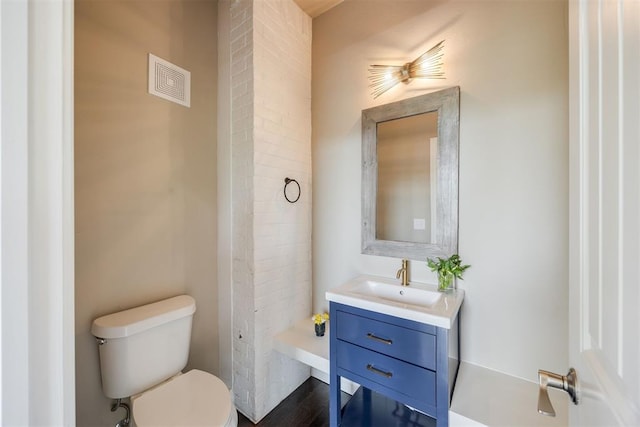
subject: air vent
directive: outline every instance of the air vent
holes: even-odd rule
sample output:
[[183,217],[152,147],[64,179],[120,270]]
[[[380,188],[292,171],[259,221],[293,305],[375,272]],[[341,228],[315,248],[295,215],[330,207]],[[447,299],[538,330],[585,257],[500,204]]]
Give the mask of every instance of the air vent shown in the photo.
[[148,92],[151,94],[190,108],[190,72],[152,54],[149,54],[149,61]]

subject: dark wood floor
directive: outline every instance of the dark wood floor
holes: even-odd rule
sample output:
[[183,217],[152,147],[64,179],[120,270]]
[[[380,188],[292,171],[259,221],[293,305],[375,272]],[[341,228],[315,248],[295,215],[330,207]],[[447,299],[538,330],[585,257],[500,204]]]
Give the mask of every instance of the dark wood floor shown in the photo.
[[[290,395],[256,425],[260,427],[320,427],[329,426],[329,386],[315,378],[311,377]],[[238,427],[251,427],[255,425],[252,422],[239,412]],[[342,402],[346,402],[348,395],[343,394]]]
[[[430,417],[409,409],[403,405],[374,392],[366,391],[361,387],[352,397],[342,392],[342,404],[350,403],[343,410],[342,426],[388,427],[435,427],[436,421]],[[260,427],[324,427],[329,426],[329,386],[314,378],[310,378],[298,388],[256,425]],[[239,412],[238,427],[253,427],[253,423]]]

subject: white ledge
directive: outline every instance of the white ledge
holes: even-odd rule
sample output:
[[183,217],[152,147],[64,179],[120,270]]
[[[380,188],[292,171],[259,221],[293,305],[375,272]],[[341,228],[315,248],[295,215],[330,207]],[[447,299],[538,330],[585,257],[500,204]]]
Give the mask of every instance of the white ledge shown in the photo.
[[550,389],[550,397],[556,411],[557,417],[551,417],[540,415],[537,411],[538,387],[536,383],[525,380],[475,365],[463,362],[460,366],[450,410],[450,426],[466,426],[553,427],[568,426],[568,400],[565,393]]
[[327,322],[325,335],[322,337],[315,336],[314,327],[314,323],[310,317],[297,322],[292,328],[282,332],[275,336],[274,347],[276,350],[292,358],[323,372],[329,373],[329,325]]
[[[450,411],[450,427],[497,427],[501,426],[518,427],[558,427],[568,425],[568,400],[565,393],[550,389],[550,396],[557,414],[556,418],[543,416],[537,413],[538,385],[535,383],[475,365],[463,362],[461,363]],[[298,322],[291,328],[275,336],[274,346],[276,350],[325,374],[316,377],[326,382],[329,371],[329,324],[324,337],[316,337],[311,317]],[[350,384],[342,390],[352,393],[354,389]]]

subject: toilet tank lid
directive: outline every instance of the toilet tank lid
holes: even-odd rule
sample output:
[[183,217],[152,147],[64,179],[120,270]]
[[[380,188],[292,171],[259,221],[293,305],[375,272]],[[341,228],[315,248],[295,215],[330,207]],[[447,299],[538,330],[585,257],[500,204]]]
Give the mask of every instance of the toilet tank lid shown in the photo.
[[192,315],[195,311],[195,301],[190,295],[181,295],[175,297],[137,307],[123,311],[103,316],[94,320],[91,330],[92,335],[99,338],[120,338],[133,335],[174,320]]

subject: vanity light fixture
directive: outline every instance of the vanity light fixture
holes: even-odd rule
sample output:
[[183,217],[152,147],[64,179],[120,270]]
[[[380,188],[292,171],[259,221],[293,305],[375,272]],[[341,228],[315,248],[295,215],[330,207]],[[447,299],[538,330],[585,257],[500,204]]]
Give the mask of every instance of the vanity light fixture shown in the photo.
[[413,61],[400,66],[394,65],[371,65],[369,69],[369,74],[370,86],[374,99],[401,82],[407,83],[413,78],[444,79],[443,64],[442,60],[443,54],[444,39]]

